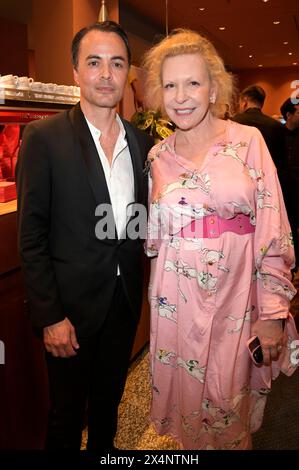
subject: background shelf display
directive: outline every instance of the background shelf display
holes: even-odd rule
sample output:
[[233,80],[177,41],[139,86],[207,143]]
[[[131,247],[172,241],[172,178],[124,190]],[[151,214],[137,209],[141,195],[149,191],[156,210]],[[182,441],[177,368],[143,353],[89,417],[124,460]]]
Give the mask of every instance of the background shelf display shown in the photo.
[[[79,101],[80,97],[79,92],[75,90],[76,94],[68,93],[70,94],[64,93],[66,94],[41,90],[24,89],[24,90],[13,87],[6,86],[6,88],[0,84],[0,102],[4,103],[3,102],[7,100],[22,101],[31,102],[52,103],[69,104],[74,105]],[[77,89],[79,87],[69,87],[70,89],[73,88]]]
[[[5,92],[5,97],[0,104],[0,209],[3,209],[2,205],[8,202],[16,199],[15,172],[19,149],[22,137],[23,130],[25,125],[32,121],[43,119],[69,108],[74,105],[70,103],[66,103],[49,101],[28,100],[32,95],[30,91],[24,91],[22,96],[27,97],[27,101],[21,99],[21,93],[17,98],[15,92],[9,95]],[[10,96],[14,99],[9,99]]]

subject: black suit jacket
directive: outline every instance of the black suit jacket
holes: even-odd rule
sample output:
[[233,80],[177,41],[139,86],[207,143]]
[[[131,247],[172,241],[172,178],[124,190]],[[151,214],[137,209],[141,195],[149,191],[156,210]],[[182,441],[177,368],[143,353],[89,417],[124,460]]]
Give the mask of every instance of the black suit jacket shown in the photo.
[[[117,266],[119,266],[125,290],[132,308],[132,314],[138,319],[140,314],[142,290],[142,240],[119,239],[108,239],[100,240],[96,237],[95,228],[99,218],[95,214],[96,207],[102,203],[110,204],[110,198],[102,166],[94,142],[79,104],[72,109],[56,115],[48,119],[32,122],[25,128],[16,171],[18,198],[18,239],[28,293],[30,312],[34,327],[41,328],[60,321],[67,316],[74,325],[79,336],[87,336],[100,327],[104,320],[110,304],[116,282]],[[147,205],[147,179],[143,172],[144,161],[153,142],[148,136],[135,128],[128,121],[123,121],[132,160],[134,175],[135,202]]]
[[259,108],[249,108],[242,113],[238,114],[230,119],[244,125],[254,126],[259,129],[263,136],[278,172],[285,169],[286,165],[286,159],[284,139],[284,129],[282,124],[269,116],[265,115]]

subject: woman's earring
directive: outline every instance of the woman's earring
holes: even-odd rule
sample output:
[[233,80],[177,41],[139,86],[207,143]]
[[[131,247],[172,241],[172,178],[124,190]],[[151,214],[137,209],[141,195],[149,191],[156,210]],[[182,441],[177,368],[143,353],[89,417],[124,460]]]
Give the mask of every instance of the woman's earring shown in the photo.
[[216,99],[215,95],[210,96],[210,100],[209,98],[210,103],[215,104]]

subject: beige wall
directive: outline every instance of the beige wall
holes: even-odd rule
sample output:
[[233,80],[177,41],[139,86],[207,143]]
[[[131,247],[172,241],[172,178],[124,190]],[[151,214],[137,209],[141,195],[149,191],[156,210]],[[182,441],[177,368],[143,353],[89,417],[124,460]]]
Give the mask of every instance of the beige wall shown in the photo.
[[53,0],[50,2],[46,2],[38,0],[33,0],[33,14],[32,23],[34,40],[36,81],[49,82],[69,85],[73,83],[72,69],[70,59],[70,45],[73,34],[72,22],[73,14],[73,4],[72,0]]
[[[35,77],[37,81],[71,85],[74,84],[70,50],[72,40],[75,33],[82,28],[97,21],[100,7],[100,0],[51,0],[51,2],[46,2],[39,0],[33,0],[33,14],[31,26],[34,45]],[[107,5],[109,13],[109,18],[118,21],[118,0],[107,0]]]
[[27,48],[27,29],[26,25],[15,21],[4,18],[0,18],[0,74],[3,75],[12,74],[22,76],[28,76]]
[[132,52],[132,64],[137,65],[135,66],[140,66],[141,61],[144,54],[151,46],[151,43],[143,39],[132,33],[128,32],[128,37]]
[[99,6],[100,2],[97,0],[72,0],[73,6],[73,23],[72,25],[73,35],[82,28],[95,22],[98,18]]
[[[295,67],[268,68],[239,70],[236,75],[238,79],[238,88],[241,90],[246,87],[253,84],[257,84],[263,88],[267,94],[263,110],[263,112],[271,116],[275,114],[280,114],[280,105],[288,98],[289,98],[294,89],[291,88],[291,83],[295,80],[299,80],[299,68],[294,66]],[[299,82],[297,88],[299,91]]]
[[[106,2],[108,10],[109,15],[109,19],[115,21],[115,22],[119,22],[119,3],[122,1],[120,0],[106,0]],[[99,4],[101,3],[99,2],[98,2]]]

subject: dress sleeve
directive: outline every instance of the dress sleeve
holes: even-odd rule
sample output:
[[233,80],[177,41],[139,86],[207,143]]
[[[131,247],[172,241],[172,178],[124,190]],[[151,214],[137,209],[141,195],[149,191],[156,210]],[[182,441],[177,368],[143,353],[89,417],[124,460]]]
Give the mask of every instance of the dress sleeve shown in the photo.
[[288,318],[290,301],[297,292],[291,282],[291,269],[294,265],[294,253],[292,237],[281,189],[276,170],[266,145],[260,133],[257,130],[250,143],[248,151],[251,176],[255,181],[256,188],[255,193],[256,227],[254,242],[255,266],[255,271],[257,286],[257,303],[260,320]]

